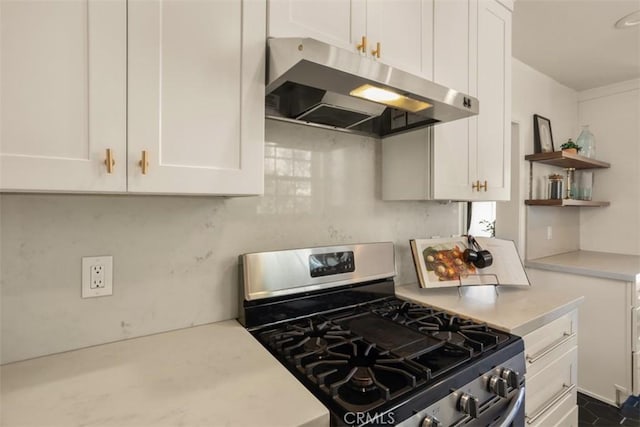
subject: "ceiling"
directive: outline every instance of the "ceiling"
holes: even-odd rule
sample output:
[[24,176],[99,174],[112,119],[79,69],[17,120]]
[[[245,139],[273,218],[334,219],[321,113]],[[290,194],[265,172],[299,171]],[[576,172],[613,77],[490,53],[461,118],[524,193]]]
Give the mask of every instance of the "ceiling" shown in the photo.
[[613,26],[617,20],[630,13],[640,9],[640,0],[516,0],[513,15],[513,56],[561,83],[578,91],[607,85],[640,77],[640,26],[631,27],[626,29],[617,29]]

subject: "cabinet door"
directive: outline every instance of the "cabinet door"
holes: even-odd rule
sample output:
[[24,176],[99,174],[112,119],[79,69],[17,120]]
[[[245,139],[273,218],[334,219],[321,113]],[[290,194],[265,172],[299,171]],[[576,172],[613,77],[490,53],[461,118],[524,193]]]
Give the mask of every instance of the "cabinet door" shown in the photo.
[[511,110],[511,13],[505,7],[493,0],[480,0],[478,11],[478,64],[477,68],[478,84],[478,97],[480,101],[480,113],[478,117],[477,151],[478,179],[482,182],[487,181],[487,192],[480,193],[481,198],[488,200],[510,200],[510,178],[511,134],[510,130]]
[[[6,191],[126,191],[126,0],[101,1],[71,0],[30,1],[1,0],[0,8],[0,189]],[[111,149],[115,163],[112,173],[107,172],[105,162],[107,149]]]
[[[476,95],[476,82],[469,77],[476,75],[474,67],[476,54],[475,44],[469,41],[475,39],[477,8],[477,0],[434,0],[434,81],[447,87],[472,95]],[[475,139],[477,118],[470,118],[434,126],[432,177],[433,183],[433,199],[447,199],[472,200],[475,196],[472,185],[476,178],[476,143]],[[483,105],[481,100],[479,108],[482,112]]]
[[307,37],[316,39],[341,48],[356,51],[356,47],[367,33],[366,22],[366,0],[268,0],[268,37]]
[[[525,400],[525,416],[527,423],[536,426],[548,426],[555,425],[564,415],[572,410],[576,403],[577,371],[577,347],[573,347],[571,350],[549,362],[547,366],[533,377],[527,375],[526,379],[527,389]],[[555,417],[555,422],[550,419]],[[545,419],[550,422],[545,423]]]
[[[128,188],[130,192],[200,194],[259,194],[263,188],[265,3],[253,0],[130,0],[128,4],[129,65]],[[140,164],[143,150],[148,155],[148,167],[145,174]]]
[[368,52],[369,56],[380,42],[380,61],[403,70],[429,79],[433,79],[433,0],[407,0],[392,2],[385,0],[367,0],[367,34],[369,42]]

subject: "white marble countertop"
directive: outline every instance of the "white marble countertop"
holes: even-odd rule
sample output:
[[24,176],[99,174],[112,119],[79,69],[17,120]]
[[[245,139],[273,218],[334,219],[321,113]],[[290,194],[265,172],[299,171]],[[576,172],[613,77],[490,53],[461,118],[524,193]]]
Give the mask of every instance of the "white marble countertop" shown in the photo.
[[542,285],[533,285],[529,287],[499,287],[497,296],[493,287],[465,287],[459,295],[457,288],[422,289],[415,283],[396,287],[396,296],[417,303],[430,305],[443,310],[457,313],[462,316],[486,323],[492,327],[519,335],[524,335],[556,319],[574,309],[583,301],[584,297],[562,290],[546,288]]
[[597,277],[630,282],[640,282],[640,256],[590,251],[575,251],[557,255],[525,261],[525,267],[568,273]]
[[0,368],[1,390],[0,424],[4,426],[155,426],[248,426],[252,425],[275,426],[329,426],[329,415],[327,409],[290,373],[239,324],[233,320],[118,342],[5,365]]

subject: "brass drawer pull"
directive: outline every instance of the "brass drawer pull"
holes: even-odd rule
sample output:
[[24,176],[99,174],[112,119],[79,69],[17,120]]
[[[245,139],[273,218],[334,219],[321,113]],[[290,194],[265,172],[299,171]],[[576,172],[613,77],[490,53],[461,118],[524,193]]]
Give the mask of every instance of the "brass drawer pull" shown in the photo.
[[577,335],[575,332],[570,334],[565,331],[562,338],[555,342],[550,345],[538,353],[532,356],[526,355],[526,359],[530,364],[534,363],[554,350],[569,341]]
[[362,36],[361,43],[357,45],[357,50],[363,52],[361,53],[366,53],[367,45],[367,38],[366,36]]
[[147,174],[149,166],[148,158],[148,154],[147,150],[143,150],[142,153],[142,158],[138,163],[142,170],[142,174],[145,175]]
[[374,57],[379,58],[380,58],[381,52],[381,44],[382,43],[378,42],[376,44],[376,49],[371,51],[371,53]]
[[114,168],[115,164],[115,160],[113,158],[113,154],[112,149],[108,148],[107,150],[106,148],[106,158],[104,162],[104,163],[106,167],[108,175],[109,174],[113,173]]

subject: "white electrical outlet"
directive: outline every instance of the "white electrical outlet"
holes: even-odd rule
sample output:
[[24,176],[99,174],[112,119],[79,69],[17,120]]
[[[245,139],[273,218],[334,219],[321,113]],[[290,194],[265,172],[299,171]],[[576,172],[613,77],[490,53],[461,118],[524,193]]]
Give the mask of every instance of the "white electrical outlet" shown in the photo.
[[82,257],[82,298],[86,298],[109,295],[113,293],[112,279],[113,273],[113,256],[100,256],[98,257]]
[[547,240],[552,240],[553,236],[552,226],[547,226],[547,237],[546,235]]
[[90,289],[96,289],[105,287],[105,269],[103,264],[94,264],[90,266]]

